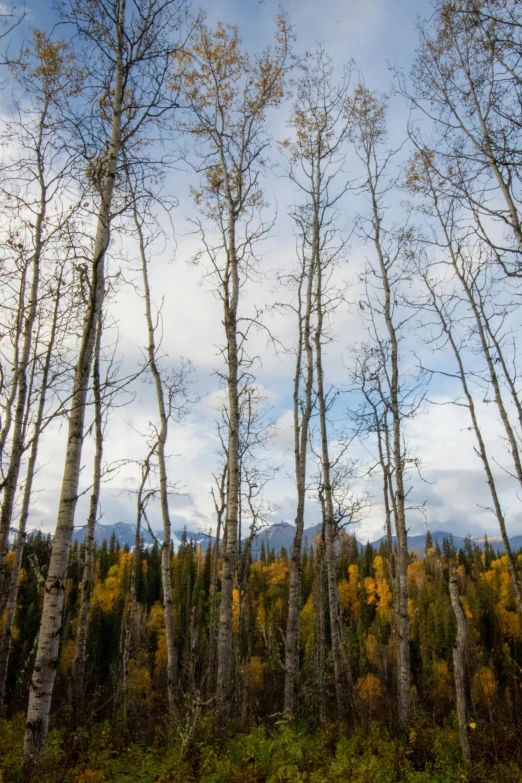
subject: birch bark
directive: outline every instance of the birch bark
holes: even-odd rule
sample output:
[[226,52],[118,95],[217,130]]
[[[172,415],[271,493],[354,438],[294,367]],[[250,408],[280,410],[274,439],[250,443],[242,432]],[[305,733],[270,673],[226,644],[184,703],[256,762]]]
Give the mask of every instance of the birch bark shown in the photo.
[[164,384],[157,358],[157,350],[148,271],[148,264],[142,224],[137,213],[136,202],[134,202],[134,220],[138,236],[148,339],[147,348],[148,365],[153,378],[156,395],[156,400],[160,424],[156,434],[157,442],[157,455],[159,474],[160,503],[163,527],[163,540],[161,548],[161,569],[164,617],[166,633],[167,659],[167,692],[169,711],[172,715],[175,708],[175,691],[177,660],[174,623],[171,563],[172,545],[171,524],[168,501],[168,482],[165,450],[168,436],[168,424],[170,413],[170,404],[166,397]]
[[467,628],[466,619],[459,598],[457,572],[455,566],[450,566],[449,577],[449,589],[452,607],[455,615],[457,626],[457,632],[453,652],[454,675],[460,743],[464,760],[467,768],[469,779],[472,780],[472,764],[467,725],[466,712],[465,676],[464,659],[467,637]]
[[104,280],[105,255],[110,243],[111,210],[117,165],[121,146],[122,107],[124,86],[123,57],[126,0],[120,0],[117,24],[117,49],[115,53],[111,131],[107,164],[100,191],[100,201],[92,261],[91,293],[84,320],[80,348],[74,375],[68,430],[65,462],[56,528],[50,564],[44,590],[44,601],[35,663],[30,685],[24,744],[24,757],[26,765],[36,762],[44,751],[48,732],[52,693],[57,670],[62,624],[66,576],[74,524],[74,516],[78,495],[86,402],[98,320],[102,309],[105,289]]
[[95,450],[93,469],[93,485],[92,489],[84,543],[84,564],[82,578],[79,588],[80,605],[76,637],[75,656],[72,669],[72,694],[73,719],[76,724],[80,720],[85,693],[85,677],[87,633],[94,574],[94,539],[101,488],[103,449],[103,430],[100,373],[100,358],[102,331],[102,310],[98,317],[97,331],[94,352],[92,379],[93,383]]
[[0,640],[0,709],[3,704],[12,637],[12,633],[17,602],[19,580],[24,546],[26,538],[27,521],[29,516],[32,488],[35,471],[49,385],[49,379],[58,323],[58,318],[60,303],[61,281],[60,277],[57,286],[55,297],[52,325],[43,367],[39,398],[33,432],[32,442],[28,462],[15,550],[15,557],[10,577],[7,595],[2,633]]
[[[311,320],[313,305],[314,266],[315,258],[312,254],[308,263],[303,256],[303,268],[298,287],[298,341],[293,396],[294,456],[297,496],[297,508],[295,521],[296,531],[293,542],[289,566],[289,597],[285,649],[285,666],[284,711],[294,715],[299,671],[299,627],[301,604],[301,555],[306,494],[306,462],[309,432],[309,425],[313,407],[312,398],[314,364],[311,337]],[[305,380],[304,398],[302,401],[300,391],[303,375]],[[303,313],[302,290],[303,284],[305,288]]]

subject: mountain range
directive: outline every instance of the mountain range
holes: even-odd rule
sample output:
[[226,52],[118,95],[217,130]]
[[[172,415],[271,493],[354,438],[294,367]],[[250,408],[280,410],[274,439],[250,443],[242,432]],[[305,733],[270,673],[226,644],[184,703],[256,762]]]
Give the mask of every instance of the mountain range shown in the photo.
[[[254,560],[259,557],[264,546],[265,552],[273,551],[278,555],[283,547],[290,553],[294,537],[295,527],[288,523],[283,522],[262,528],[254,538],[251,549]],[[134,547],[135,530],[133,525],[121,521],[113,524],[95,524],[95,542],[99,547],[105,539],[108,544],[113,534],[121,546]],[[204,549],[213,545],[215,539],[212,535],[201,530],[174,530],[172,534],[174,549],[178,549],[184,535]],[[409,549],[423,555],[425,551],[426,533],[408,536]],[[303,547],[313,547],[315,538],[321,531],[321,524],[304,529],[303,540]],[[445,531],[438,530],[431,533],[433,542],[442,546],[442,541],[451,535]],[[504,551],[504,546],[500,537],[487,538],[491,546],[498,552]],[[75,529],[72,540],[82,544],[85,538],[85,527]],[[522,534],[509,538],[512,549],[516,551],[522,547]],[[146,546],[151,546],[155,540],[148,530],[144,529],[141,535]],[[454,545],[458,550],[464,546],[466,539],[461,536],[453,536]],[[484,537],[476,537],[471,540],[482,549],[484,548]],[[377,540],[370,542],[375,549],[386,538],[383,536]],[[161,531],[153,531],[160,544],[163,538]],[[366,545],[358,541],[358,547],[362,548]]]
[[[100,546],[104,540],[109,543],[113,535],[122,547],[126,545],[131,548],[134,546],[135,538],[135,526],[121,521],[113,524],[102,524],[97,522],[95,525],[94,538],[96,545]],[[210,540],[211,546],[214,541],[214,537],[200,530],[192,531],[186,530],[186,537],[205,548]],[[73,542],[84,543],[86,532],[86,526],[74,529],[73,536]],[[154,538],[147,528],[142,528],[141,533],[145,546],[151,546],[154,542]],[[172,538],[175,550],[180,545],[184,534],[184,530],[174,530],[172,533]],[[152,531],[160,544],[163,539],[163,531]]]

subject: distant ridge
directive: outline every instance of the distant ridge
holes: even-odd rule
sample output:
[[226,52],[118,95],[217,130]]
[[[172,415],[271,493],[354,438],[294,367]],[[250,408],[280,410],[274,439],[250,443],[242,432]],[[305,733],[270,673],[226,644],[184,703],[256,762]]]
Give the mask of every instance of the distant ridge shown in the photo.
[[[95,525],[94,539],[97,546],[100,546],[104,540],[109,543],[113,534],[121,546],[127,545],[130,549],[134,546],[135,538],[135,526],[121,521],[120,522],[109,524],[102,524],[98,522]],[[186,530],[186,537],[206,549],[209,542],[212,545],[215,539],[207,532]],[[84,543],[86,532],[86,526],[74,529],[73,536],[73,542]],[[142,526],[141,535],[145,545],[153,545],[154,541],[153,537],[147,528]],[[180,544],[185,531],[175,529],[172,533],[173,543],[176,549]],[[160,544],[163,540],[163,531],[153,531]]]
[[[272,551],[279,554],[284,547],[289,554],[294,538],[295,527],[289,523],[283,522],[262,528],[254,537],[251,550],[254,559],[259,558],[263,547],[266,553]],[[121,521],[113,524],[95,523],[95,542],[99,547],[105,539],[108,544],[113,534],[122,546],[134,547],[134,526]],[[176,550],[179,546],[183,536],[201,546],[204,552],[209,545],[213,546],[215,538],[207,532],[200,530],[187,530],[173,530],[173,543]],[[426,533],[408,536],[409,551],[415,551],[420,556],[425,554]],[[304,529],[303,540],[303,547],[313,547],[315,538],[321,531],[321,524]],[[433,544],[437,543],[442,547],[443,539],[449,539],[452,534],[446,531],[437,530],[431,532]],[[504,552],[504,546],[500,537],[488,537],[489,544],[496,552]],[[85,526],[74,530],[73,541],[83,544],[85,537]],[[515,552],[522,547],[522,534],[510,538],[511,546]],[[464,548],[466,537],[453,535],[453,543],[457,549]],[[146,528],[141,531],[145,545],[150,546],[155,541]],[[470,540],[483,550],[485,537],[475,537]],[[387,537],[383,536],[370,543],[374,548],[378,548]],[[163,537],[161,531],[154,531],[160,543]],[[357,541],[359,548],[364,548],[365,544]]]
[[[453,535],[446,531],[438,531],[431,532],[433,544],[438,543],[441,548],[443,540],[452,537],[454,545],[457,550],[464,548],[467,537]],[[408,536],[408,543],[409,551],[415,551],[422,555],[425,553],[425,545],[427,533]],[[500,537],[488,537],[488,542],[493,549],[498,552],[504,552],[504,545]],[[515,552],[522,546],[522,535],[517,535],[509,539],[511,547]],[[471,537],[471,541],[484,551],[485,537]],[[378,547],[387,537],[383,536],[372,543],[373,547]],[[394,535],[392,543],[396,544],[396,538]]]

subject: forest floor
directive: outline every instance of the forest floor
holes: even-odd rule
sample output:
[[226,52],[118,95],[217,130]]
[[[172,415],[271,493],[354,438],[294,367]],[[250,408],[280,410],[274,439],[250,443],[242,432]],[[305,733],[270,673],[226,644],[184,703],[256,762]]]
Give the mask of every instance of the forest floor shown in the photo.
[[[40,783],[104,783],[109,780],[124,783],[249,783],[453,783],[469,780],[462,763],[455,719],[452,714],[441,726],[421,719],[406,737],[394,737],[377,722],[349,733],[334,723],[314,732],[292,724],[286,719],[275,720],[270,727],[259,726],[248,732],[218,737],[210,723],[201,722],[192,732],[179,732],[168,741],[122,743],[118,732],[109,721],[93,725],[88,732],[72,736],[65,731],[55,729],[50,732],[45,767],[33,777]],[[515,745],[511,743],[490,752],[491,737],[486,728],[477,727],[471,744],[475,759],[474,783],[522,783],[522,769],[515,760]],[[23,715],[9,721],[0,721],[0,782],[5,783],[27,783],[30,777],[22,772]]]

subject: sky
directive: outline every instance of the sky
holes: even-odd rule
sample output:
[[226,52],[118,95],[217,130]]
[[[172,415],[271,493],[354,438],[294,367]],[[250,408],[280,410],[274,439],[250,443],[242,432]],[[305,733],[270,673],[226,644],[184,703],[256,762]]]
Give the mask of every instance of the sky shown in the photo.
[[[167,177],[165,189],[180,201],[173,215],[175,235],[151,262],[151,287],[156,305],[162,303],[163,351],[174,364],[183,356],[194,364],[191,393],[197,399],[183,424],[171,426],[168,445],[170,479],[180,487],[180,494],[170,499],[173,528],[211,528],[215,521],[210,491],[220,449],[215,424],[222,395],[216,373],[222,336],[220,306],[200,270],[187,262],[199,245],[189,223],[192,207],[187,186],[195,180],[187,166]],[[411,506],[425,505],[425,516],[413,509],[408,512],[408,525],[413,535],[429,529],[461,535],[498,535],[495,519],[489,510],[488,490],[462,409],[451,404],[457,393],[451,382],[438,379],[429,391],[429,400],[407,430],[409,447],[422,461],[422,478],[412,476],[408,501]],[[302,52],[322,43],[339,71],[352,59],[368,87],[386,92],[390,87],[390,65],[409,71],[415,54],[417,18],[429,16],[432,8],[427,0],[322,0],[284,0],[281,7],[288,12],[296,35],[296,50]],[[262,358],[255,372],[276,425],[269,460],[280,468],[265,492],[273,509],[269,522],[292,522],[295,514],[295,491],[292,475],[292,430],[291,407],[292,362],[286,354],[276,354],[262,334],[252,335],[251,350]],[[295,244],[287,208],[295,196],[289,183],[281,177],[276,155],[263,184],[271,215],[277,215],[271,236],[263,248],[264,280],[249,289],[244,309],[255,305],[265,310],[266,322],[288,346],[294,339],[292,319],[273,313],[270,308],[282,295],[276,284],[277,270],[288,269],[295,258]],[[142,458],[145,450],[142,434],[157,417],[151,384],[137,383],[131,404],[114,410],[108,423],[105,451],[108,463],[123,456],[133,461]],[[29,527],[54,530],[64,451],[64,426],[47,431],[42,444]],[[257,52],[270,41],[279,4],[273,0],[217,0],[200,4],[212,22],[218,19],[238,25],[246,47]],[[111,308],[120,334],[119,352],[125,368],[142,359],[146,336],[142,304],[132,289],[123,286]],[[347,365],[350,346],[364,337],[364,327],[356,307],[341,307],[334,322],[335,341],[327,347],[326,382],[346,391],[349,385]],[[102,487],[101,523],[133,522],[137,469],[129,464]],[[353,529],[360,541],[372,540],[383,534],[383,510],[379,495],[379,481],[370,482],[372,505]],[[521,531],[522,516],[513,480],[499,466],[498,479],[505,506],[508,531],[513,535]],[[479,410],[487,442],[500,466],[505,463],[506,448],[493,407],[479,402]],[[52,19],[51,0],[27,0],[28,17],[18,35],[27,34],[31,26],[49,27]],[[351,242],[346,267],[338,273],[348,281],[356,278],[369,250]],[[390,107],[390,136],[401,140],[408,117],[407,107],[395,98]],[[271,118],[273,137],[284,137],[288,105]],[[85,440],[82,488],[87,491],[92,457],[92,442]],[[363,205],[352,196],[342,203],[346,224]],[[341,394],[335,411],[338,425],[353,402],[349,394]],[[319,508],[311,499],[307,506],[305,527],[319,522]],[[88,492],[78,502],[76,525],[86,524]],[[356,455],[370,465],[373,458],[369,442],[356,447]],[[426,361],[435,367],[445,367],[446,358],[426,353]],[[153,527],[160,528],[159,509],[153,506],[150,516]],[[400,214],[401,203],[393,207]]]

